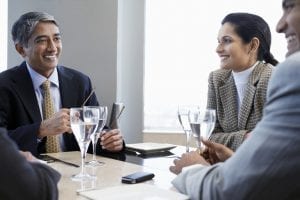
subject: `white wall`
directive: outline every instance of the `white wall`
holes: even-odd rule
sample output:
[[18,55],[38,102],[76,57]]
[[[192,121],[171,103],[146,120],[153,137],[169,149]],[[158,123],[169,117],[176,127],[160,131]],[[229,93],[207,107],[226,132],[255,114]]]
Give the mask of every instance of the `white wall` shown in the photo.
[[132,142],[141,142],[143,139],[142,133],[143,129],[143,97],[144,63],[144,14],[145,10],[144,8],[145,4],[144,0],[119,0],[118,7],[119,7],[118,14],[118,60],[118,92],[117,96],[125,103],[126,111],[122,117],[121,125],[122,129],[131,131],[127,135],[127,141]]
[[[8,5],[8,22],[9,36],[8,49],[8,66],[12,67],[21,63],[22,59],[16,52],[12,43],[10,34],[11,26],[20,15],[29,11],[45,11],[53,15],[59,23],[62,36],[63,48],[63,52],[60,60],[60,64],[78,69],[91,77],[93,84],[96,88],[96,93],[102,105],[111,106],[112,102],[120,101],[125,103],[126,109],[121,120],[121,127],[124,137],[128,143],[142,141],[142,102],[143,97],[142,93],[143,57],[143,26],[144,0],[130,0],[126,1],[120,0],[32,0],[9,0]],[[118,12],[121,12],[122,18],[120,18]]]

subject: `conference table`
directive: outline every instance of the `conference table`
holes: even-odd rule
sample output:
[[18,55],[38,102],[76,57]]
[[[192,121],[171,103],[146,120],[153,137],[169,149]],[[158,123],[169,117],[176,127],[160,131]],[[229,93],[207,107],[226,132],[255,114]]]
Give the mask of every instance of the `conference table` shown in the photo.
[[[86,167],[86,171],[90,174],[96,176],[96,180],[83,182],[72,181],[71,176],[80,172],[81,168],[69,165],[65,163],[57,161],[49,163],[47,164],[49,165],[61,173],[61,179],[58,184],[59,194],[59,199],[63,200],[70,199],[88,199],[78,194],[82,191],[85,191],[103,189],[116,186],[127,185],[121,182],[121,177],[135,172],[142,171],[154,173],[155,177],[151,180],[144,182],[144,183],[156,186],[161,189],[177,192],[175,188],[172,186],[171,181],[177,176],[169,171],[169,167],[173,162],[176,157],[181,155],[185,150],[185,148],[181,146],[177,146],[176,148],[158,155],[152,155],[147,157],[127,152],[123,154],[108,154],[104,156],[97,156],[97,160],[104,162],[103,165],[96,167]],[[81,159],[79,150],[72,152],[49,153],[49,155],[60,160],[75,164],[79,166],[81,165]],[[87,154],[86,160],[88,161],[92,159],[92,154]]]

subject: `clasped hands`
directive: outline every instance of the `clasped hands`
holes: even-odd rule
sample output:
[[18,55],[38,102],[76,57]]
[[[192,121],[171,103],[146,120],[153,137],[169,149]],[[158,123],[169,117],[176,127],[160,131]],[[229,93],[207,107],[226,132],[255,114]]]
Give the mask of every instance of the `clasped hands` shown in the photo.
[[196,164],[200,164],[206,166],[208,166],[219,162],[223,162],[232,156],[233,152],[232,150],[221,144],[215,143],[211,141],[207,140],[202,140],[203,144],[205,144],[206,148],[204,150],[200,155],[198,151],[194,151],[187,153],[182,154],[181,158],[180,159],[176,159],[173,161],[174,165],[170,166],[169,170],[174,173],[177,174],[181,173],[182,169],[185,167]]
[[[61,109],[57,112],[50,118],[45,120],[41,123],[38,135],[38,138],[42,138],[46,136],[62,134],[63,133],[72,133],[72,131],[70,123],[70,110],[68,109],[62,108],[64,109]],[[102,148],[112,152],[117,152],[122,150],[123,148],[123,138],[121,133],[119,129],[113,129],[111,130],[102,132],[100,138],[100,143],[102,146]]]

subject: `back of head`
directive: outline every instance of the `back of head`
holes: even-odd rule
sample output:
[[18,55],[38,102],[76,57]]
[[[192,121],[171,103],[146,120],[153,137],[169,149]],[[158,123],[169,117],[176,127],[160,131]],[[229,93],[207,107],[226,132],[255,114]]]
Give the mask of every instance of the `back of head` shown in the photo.
[[58,26],[58,24],[54,18],[54,17],[44,12],[30,12],[23,14],[14,24],[11,33],[12,34],[12,38],[15,44],[19,43],[23,46],[27,47],[29,38],[30,38],[36,26],[39,22],[50,22]]
[[278,62],[273,56],[270,51],[271,41],[271,34],[270,29],[268,25],[264,19],[257,15],[252,14],[248,13],[232,13],[225,16],[225,17],[222,21],[222,25],[226,23],[230,23],[231,24],[235,27],[235,31],[242,39],[246,44],[249,43],[255,36],[260,42],[260,43],[257,56],[258,60],[263,60],[267,63],[269,63],[275,66]]

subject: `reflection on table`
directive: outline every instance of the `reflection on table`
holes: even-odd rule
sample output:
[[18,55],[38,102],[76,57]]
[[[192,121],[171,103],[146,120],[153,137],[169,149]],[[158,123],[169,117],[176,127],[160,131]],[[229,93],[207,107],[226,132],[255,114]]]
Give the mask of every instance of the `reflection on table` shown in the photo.
[[[171,181],[176,176],[169,171],[169,167],[172,163],[174,158],[185,151],[184,147],[177,147],[171,151],[172,155],[161,157],[155,157],[145,158],[133,155],[124,154],[120,156],[114,157],[116,155],[105,155],[107,156],[117,158],[117,159],[108,158],[108,157],[99,156],[96,158],[106,163],[102,166],[96,167],[87,167],[86,171],[92,175],[98,176],[96,180],[87,182],[75,182],[70,179],[71,176],[79,172],[80,168],[70,166],[60,162],[54,162],[48,164],[59,172],[63,175],[58,185],[59,189],[59,199],[65,200],[66,199],[87,199],[76,194],[79,191],[94,189],[100,189],[115,186],[122,185],[121,181],[121,177],[138,171],[145,171],[154,173],[155,177],[151,180],[145,183],[155,185],[162,189],[175,190],[172,186]],[[63,152],[61,153],[51,153],[50,155],[58,159],[75,164],[80,165],[80,152]],[[92,155],[88,154],[87,156],[87,160],[92,159]]]

